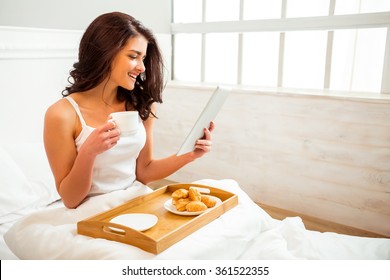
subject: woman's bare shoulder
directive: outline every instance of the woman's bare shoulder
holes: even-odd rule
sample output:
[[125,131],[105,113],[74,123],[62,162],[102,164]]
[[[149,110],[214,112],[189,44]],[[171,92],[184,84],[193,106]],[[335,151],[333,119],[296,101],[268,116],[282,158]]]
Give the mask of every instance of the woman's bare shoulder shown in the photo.
[[68,120],[68,121],[73,119],[76,117],[76,113],[73,107],[70,103],[69,101],[64,98],[57,101],[48,108],[46,112],[45,119],[47,120],[64,121]]

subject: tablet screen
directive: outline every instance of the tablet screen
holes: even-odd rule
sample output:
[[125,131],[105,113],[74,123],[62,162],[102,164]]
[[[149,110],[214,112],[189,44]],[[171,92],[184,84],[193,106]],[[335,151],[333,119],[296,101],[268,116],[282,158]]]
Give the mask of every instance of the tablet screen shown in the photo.
[[184,142],[179,150],[177,154],[178,156],[192,151],[194,150],[195,142],[199,139],[203,137],[204,133],[203,129],[209,127],[210,122],[214,120],[226,99],[231,90],[230,88],[218,86],[212,95],[190,132],[187,136]]

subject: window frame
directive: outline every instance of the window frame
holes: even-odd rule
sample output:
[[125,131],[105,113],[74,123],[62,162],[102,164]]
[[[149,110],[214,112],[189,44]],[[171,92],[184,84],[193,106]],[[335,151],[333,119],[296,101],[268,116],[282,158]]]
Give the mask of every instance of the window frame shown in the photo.
[[[174,49],[174,36],[183,33],[198,33],[202,35],[201,66],[201,82],[205,82],[205,42],[206,38],[205,34],[217,32],[222,33],[227,32],[239,34],[238,45],[238,60],[237,85],[242,85],[241,73],[242,65],[242,50],[243,38],[242,33],[251,32],[280,32],[279,45],[279,54],[278,77],[277,87],[283,87],[283,67],[284,63],[283,58],[285,37],[285,33],[289,31],[326,30],[328,31],[326,48],[325,69],[323,80],[323,89],[328,90],[330,85],[332,53],[334,31],[339,29],[386,28],[386,41],[380,93],[390,94],[390,12],[363,13],[357,14],[334,15],[334,12],[336,0],[330,0],[329,12],[328,16],[305,17],[293,18],[286,18],[286,6],[287,0],[282,0],[282,4],[281,19],[243,20],[243,6],[244,0],[240,0],[240,15],[238,21],[205,22],[205,0],[203,0],[202,18],[202,22],[194,23],[171,23],[171,33],[173,38],[172,45]],[[174,72],[172,77],[174,79]],[[174,3],[172,2],[172,8]]]

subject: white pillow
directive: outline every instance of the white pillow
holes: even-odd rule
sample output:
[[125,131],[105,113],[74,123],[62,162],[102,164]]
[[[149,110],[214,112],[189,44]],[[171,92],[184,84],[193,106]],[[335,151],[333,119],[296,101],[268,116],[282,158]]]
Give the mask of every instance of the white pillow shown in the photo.
[[0,224],[9,220],[8,215],[29,206],[34,205],[38,202],[40,198],[34,191],[32,186],[9,154],[0,146]]
[[4,144],[4,148],[9,154],[23,173],[32,187],[34,192],[39,198],[37,206],[45,206],[61,198],[60,197],[56,189],[54,178],[49,165],[46,155],[43,143],[16,143],[14,144]]

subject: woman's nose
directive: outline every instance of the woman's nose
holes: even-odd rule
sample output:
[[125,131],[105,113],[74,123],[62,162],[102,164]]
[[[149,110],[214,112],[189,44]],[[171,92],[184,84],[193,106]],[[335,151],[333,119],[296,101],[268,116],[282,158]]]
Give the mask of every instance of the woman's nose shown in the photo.
[[138,62],[137,66],[137,70],[141,73],[145,72],[146,68],[144,63],[145,62],[141,60],[141,61]]

